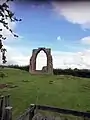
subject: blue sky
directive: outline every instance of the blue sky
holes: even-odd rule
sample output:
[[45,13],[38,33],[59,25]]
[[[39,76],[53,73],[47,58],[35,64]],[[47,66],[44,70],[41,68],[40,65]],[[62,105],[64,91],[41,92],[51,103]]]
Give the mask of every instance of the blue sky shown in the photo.
[[[18,18],[22,18],[22,22],[17,23],[15,26],[14,31],[20,35],[22,37],[17,39],[19,40],[13,40],[14,39],[13,37],[9,38],[5,45],[14,49],[18,51],[24,56],[29,56],[31,53],[32,49],[40,47],[48,47],[52,49],[53,54],[55,54],[59,52],[59,57],[60,59],[64,56],[60,56],[61,54],[62,53],[66,53],[65,54],[64,58],[68,53],[73,54],[78,54],[79,52],[83,53],[84,50],[89,52],[90,42],[90,16],[90,12],[87,13],[88,10],[90,10],[89,5],[88,3],[82,3],[82,5],[80,8],[81,3],[78,3],[79,5],[76,3],[69,3],[71,4],[65,3],[63,4],[55,2],[43,3],[44,4],[37,3],[39,4],[31,3],[20,3],[16,2],[14,5],[14,9],[15,13]],[[58,63],[57,67],[58,66],[61,66],[61,63],[64,64],[62,58],[62,62],[59,64],[59,62],[56,63]],[[72,63],[77,65],[79,63]],[[65,62],[67,59],[68,58],[65,58]],[[83,9],[83,5],[84,7],[86,9]],[[70,56],[67,57],[70,59]],[[10,41],[9,41],[11,38],[12,40]],[[54,61],[58,61],[56,60],[54,59]],[[84,57],[86,55],[85,53]]]
[[[17,7],[16,12],[15,10],[17,16],[22,18],[22,22],[18,24],[17,28],[16,29],[17,33],[18,33],[26,39],[24,40],[23,38],[22,43],[22,45],[27,45],[27,47],[30,47],[30,45],[37,48],[37,47],[41,46],[48,47],[52,48],[54,50],[58,50],[67,51],[67,47],[68,47],[68,51],[77,51],[83,49],[83,45],[82,45],[79,43],[81,38],[85,37],[90,35],[90,30],[84,31],[81,27],[81,26],[77,24],[73,24],[68,21],[62,16],[58,16],[58,12],[57,14],[55,10],[54,12],[52,5],[51,4],[47,4],[43,3],[44,4],[39,4],[39,6],[32,7],[32,4],[27,5],[21,4],[17,4],[16,9]],[[57,40],[57,37],[60,36],[62,40],[60,41]],[[69,46],[74,46],[75,48],[72,47],[70,49]]]

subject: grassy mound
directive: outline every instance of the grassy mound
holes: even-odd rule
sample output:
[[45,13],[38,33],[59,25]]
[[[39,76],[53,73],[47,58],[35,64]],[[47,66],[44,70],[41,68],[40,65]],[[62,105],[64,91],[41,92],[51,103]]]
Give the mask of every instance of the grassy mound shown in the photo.
[[78,110],[85,111],[90,110],[90,78],[82,78],[64,75],[56,75],[58,76],[52,75],[30,75],[28,72],[16,69],[11,69],[13,68],[7,69],[4,69],[4,73],[8,76],[3,78],[0,78],[0,84],[5,84],[9,86],[15,86],[13,87],[5,87],[2,89],[0,89],[0,94],[2,95],[11,94],[11,101],[13,108],[13,116],[15,117],[20,114],[32,103],[36,104],[40,104],[54,106],[62,108],[65,108]]

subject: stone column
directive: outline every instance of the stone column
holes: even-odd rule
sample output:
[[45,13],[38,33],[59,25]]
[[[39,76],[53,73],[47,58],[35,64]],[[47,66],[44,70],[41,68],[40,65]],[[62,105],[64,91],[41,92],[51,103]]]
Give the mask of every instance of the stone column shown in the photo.
[[49,74],[53,74],[53,67],[52,60],[52,56],[50,55],[48,55],[48,72]]

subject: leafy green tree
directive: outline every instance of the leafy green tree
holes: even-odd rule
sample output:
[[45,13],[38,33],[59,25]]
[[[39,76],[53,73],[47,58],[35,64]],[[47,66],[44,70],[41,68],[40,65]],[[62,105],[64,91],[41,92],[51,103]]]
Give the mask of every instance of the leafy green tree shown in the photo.
[[[0,22],[4,28],[11,32],[11,35],[12,33],[14,37],[18,37],[19,36],[15,34],[9,26],[8,20],[10,20],[10,22],[14,22],[21,21],[21,19],[17,19],[15,16],[15,15],[10,9],[9,2],[12,1],[13,3],[13,0],[7,0],[1,4],[0,5]],[[4,29],[0,28],[0,33],[1,31],[0,36],[0,52],[2,53],[2,57],[1,55],[3,66],[1,67],[2,69],[0,71],[0,78],[2,78],[3,79],[6,75],[4,71],[3,72],[4,64],[7,62],[5,52],[7,51],[4,47],[3,43],[4,42],[2,41],[7,39],[2,32],[3,30]]]
[[[11,22],[21,21],[21,19],[17,19],[15,16],[15,14],[11,11],[8,3],[10,2],[8,1],[14,1],[12,0],[7,0],[1,4],[0,5],[0,23],[8,30],[12,33],[14,37],[18,37],[18,35],[17,35],[13,32],[11,28],[9,28],[9,23],[7,22],[8,18]],[[3,40],[4,40],[8,39],[2,34],[0,34],[0,49],[2,53],[2,61],[4,65],[6,62],[7,62],[5,54],[6,50],[7,49],[3,48]],[[0,31],[2,31],[2,28],[0,28]]]

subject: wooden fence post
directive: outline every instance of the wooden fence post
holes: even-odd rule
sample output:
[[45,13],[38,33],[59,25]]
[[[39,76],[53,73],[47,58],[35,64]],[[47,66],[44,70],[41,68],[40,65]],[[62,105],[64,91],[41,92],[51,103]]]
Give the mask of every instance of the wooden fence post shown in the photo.
[[3,109],[4,100],[4,96],[1,96],[1,100],[0,107],[0,120],[2,119]]
[[31,111],[30,109],[29,114],[29,120],[33,120],[32,119],[34,115],[35,106],[36,105],[32,104],[30,106]]
[[12,120],[12,108],[13,107],[9,106],[5,108],[5,116],[4,120]]
[[6,95],[8,96],[5,96],[5,107],[10,106],[10,95]]

